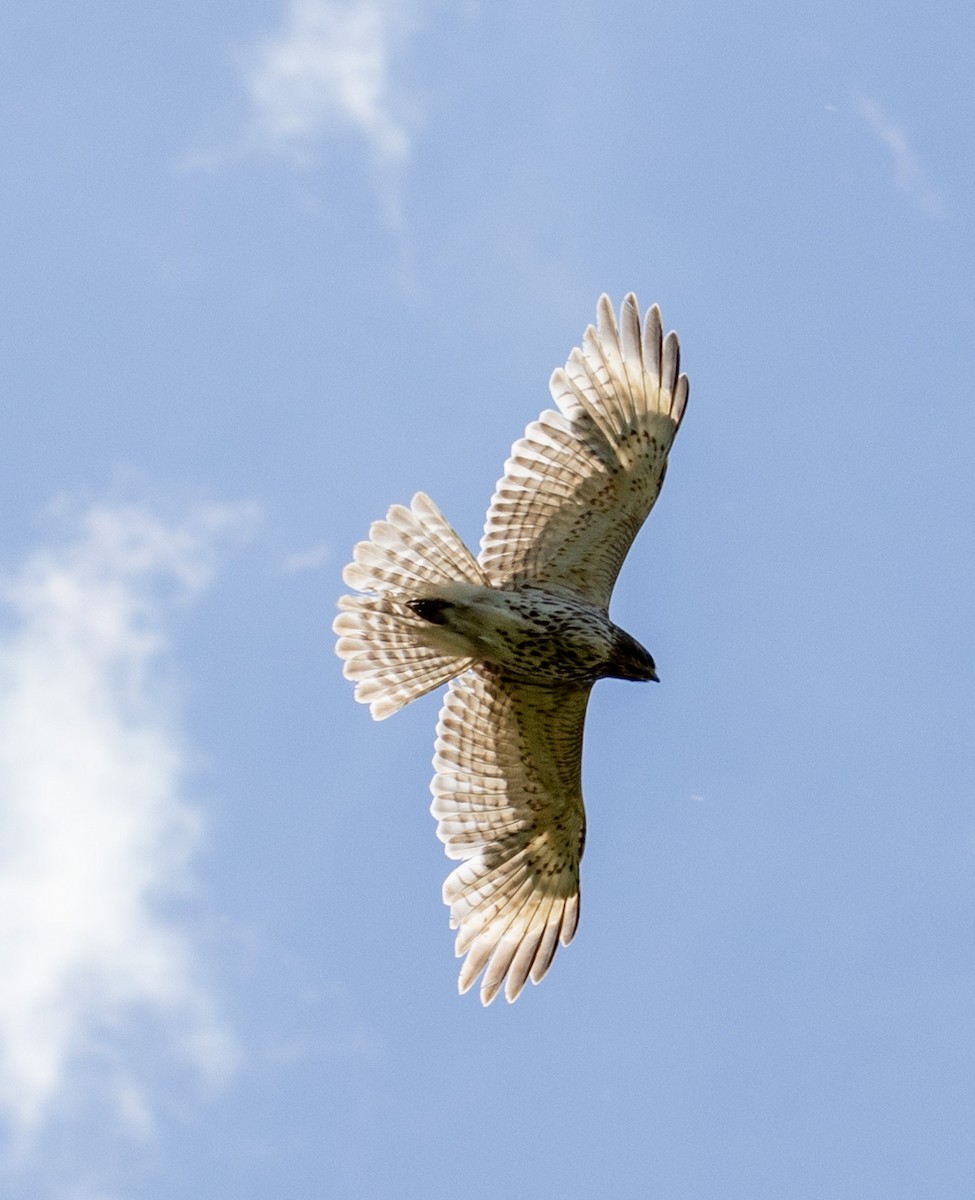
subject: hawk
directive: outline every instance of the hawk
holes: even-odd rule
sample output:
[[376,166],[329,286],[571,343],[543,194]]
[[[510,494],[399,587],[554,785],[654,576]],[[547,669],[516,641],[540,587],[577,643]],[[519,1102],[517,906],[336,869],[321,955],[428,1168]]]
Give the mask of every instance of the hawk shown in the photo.
[[650,307],[642,324],[636,297],[629,293],[621,306],[619,324],[605,294],[598,303],[597,321],[549,383],[558,411],[545,410],[514,445],[491,501],[476,560],[431,500],[419,492],[408,508],[395,504],[356,547],[342,578],[361,595],[341,597],[334,627],[345,676],[356,682],[355,699],[369,705],[373,718],[382,720],[412,700],[449,681],[437,724],[431,810],[447,855],[460,862],[443,884],[458,957],[466,955],[457,986],[465,993],[483,971],[479,997],[486,1006],[503,987],[508,1002],[545,975],[559,943],[571,942],[579,917],[579,877],[585,834],[581,765],[584,720],[590,691],[596,679],[657,680],[652,655],[607,616],[611,592],[626,553],[657,498],[688,397],[688,378],[679,372],[679,342],[673,331],[663,338],[659,308]]

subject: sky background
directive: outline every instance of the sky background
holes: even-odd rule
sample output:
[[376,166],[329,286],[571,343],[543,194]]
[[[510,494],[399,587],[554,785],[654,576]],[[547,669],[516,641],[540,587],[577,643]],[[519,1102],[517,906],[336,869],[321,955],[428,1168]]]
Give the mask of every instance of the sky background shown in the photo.
[[[0,1192],[13,1200],[275,1200],[518,1196],[682,1200],[968,1200],[975,1168],[975,741],[972,567],[975,339],[973,7],[960,4],[531,4],[410,0],[222,0],[208,4],[13,4],[0,51],[0,234],[6,302],[0,356]],[[547,384],[608,292],[616,304],[630,288],[680,333],[691,398],[661,500],[623,567],[612,615],[654,653],[662,684],[600,683],[591,700],[583,771],[589,821],[580,931],[542,983],[511,1006],[460,996],[441,883],[449,868],[427,807],[437,696],[376,725],[342,676],[329,629],[351,547],[390,504],[427,490],[472,546],[510,444],[549,402]]]

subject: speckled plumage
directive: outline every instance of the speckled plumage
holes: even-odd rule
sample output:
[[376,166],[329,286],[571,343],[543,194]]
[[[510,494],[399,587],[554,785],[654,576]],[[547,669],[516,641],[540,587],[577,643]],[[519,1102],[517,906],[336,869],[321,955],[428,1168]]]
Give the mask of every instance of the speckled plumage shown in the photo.
[[630,293],[622,304],[619,326],[606,296],[598,302],[597,321],[549,384],[559,411],[545,410],[514,445],[490,505],[477,561],[426,495],[416,494],[409,509],[396,505],[357,547],[343,579],[365,595],[342,597],[334,626],[346,676],[356,681],[356,697],[380,720],[419,695],[450,682],[437,726],[432,809],[448,856],[462,860],[443,885],[459,956],[466,955],[458,983],[463,993],[483,971],[481,999],[487,1005],[503,987],[508,1001],[545,974],[559,943],[568,944],[577,928],[585,819],[581,789],[582,734],[589,691],[597,678],[656,679],[652,657],[607,617],[610,595],[625,554],[660,492],[670,447],[685,410],[688,392],[675,333],[662,337],[659,309],[651,307],[641,327],[636,298]]

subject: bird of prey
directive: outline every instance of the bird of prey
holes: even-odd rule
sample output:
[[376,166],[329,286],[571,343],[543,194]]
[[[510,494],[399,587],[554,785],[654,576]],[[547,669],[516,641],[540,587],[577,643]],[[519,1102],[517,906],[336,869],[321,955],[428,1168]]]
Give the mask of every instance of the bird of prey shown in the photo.
[[480,999],[488,1005],[503,986],[508,1002],[545,975],[560,942],[567,946],[577,927],[585,819],[580,779],[583,727],[589,693],[596,679],[657,680],[652,655],[607,616],[611,592],[626,553],[657,498],[688,397],[688,377],[679,373],[679,344],[675,332],[663,337],[659,308],[651,306],[642,324],[636,297],[629,293],[621,306],[619,324],[605,294],[598,303],[597,321],[549,383],[558,411],[545,410],[514,445],[491,501],[476,560],[428,496],[417,493],[409,508],[395,504],[356,547],[343,581],[362,595],[342,596],[333,626],[346,677],[356,682],[355,697],[382,720],[415,698],[449,682],[437,725],[431,807],[447,856],[460,862],[443,884],[458,957],[466,955],[457,985],[465,993],[483,971]]

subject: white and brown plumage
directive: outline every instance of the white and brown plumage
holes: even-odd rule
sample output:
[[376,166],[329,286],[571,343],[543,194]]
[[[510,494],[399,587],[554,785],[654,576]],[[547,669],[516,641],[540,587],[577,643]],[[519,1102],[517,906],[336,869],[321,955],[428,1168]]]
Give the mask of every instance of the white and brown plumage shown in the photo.
[[549,385],[559,411],[545,410],[514,446],[489,507],[479,556],[476,561],[430,499],[417,493],[409,509],[396,504],[356,547],[344,581],[365,595],[342,597],[334,627],[346,677],[356,681],[356,699],[368,704],[378,720],[450,680],[437,727],[431,809],[448,856],[461,861],[443,885],[459,956],[466,955],[458,983],[464,993],[483,971],[480,995],[486,1005],[503,986],[509,1002],[546,973],[557,947],[572,940],[579,916],[579,871],[586,829],[580,777],[583,728],[589,692],[598,677],[656,680],[653,660],[644,648],[610,621],[607,607],[621,563],[662,487],[670,447],[683,416],[688,394],[687,377],[680,374],[677,334],[663,335],[656,305],[641,324],[636,298],[630,293],[623,302],[618,326],[607,296],[600,298],[596,322]]

